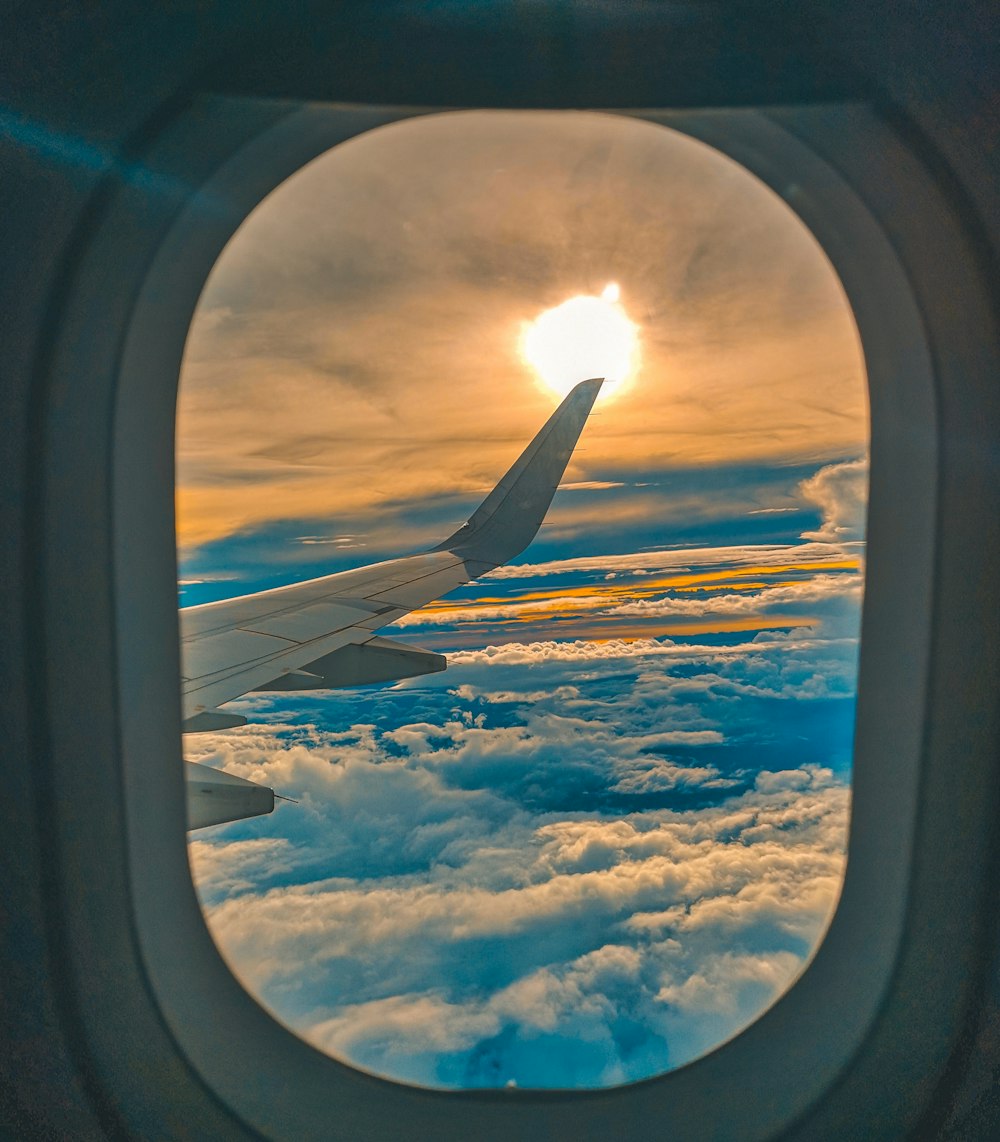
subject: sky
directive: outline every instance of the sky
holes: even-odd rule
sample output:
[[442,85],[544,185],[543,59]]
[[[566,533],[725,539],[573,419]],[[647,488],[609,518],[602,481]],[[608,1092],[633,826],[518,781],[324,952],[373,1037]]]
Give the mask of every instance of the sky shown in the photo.
[[299,800],[267,817],[191,833],[191,866],[211,932],[232,970],[275,1016],[322,1050],[387,1077],[439,1087],[600,1087],[643,1078],[689,1061],[737,1033],[795,980],[819,942],[840,891],[847,826],[867,488],[867,414],[863,360],[848,303],[824,253],[783,202],[738,165],[701,143],[649,122],[592,112],[450,112],[383,127],[333,148],[272,192],[236,234],[209,277],[191,327],[181,378],[177,436],[179,599],[186,607],[423,549],[456,530],[537,430],[559,399],[525,357],[526,335],[540,315],[576,297],[608,297],[635,334],[630,374],[596,406],[538,538],[514,563],[402,620],[382,633],[449,655],[446,672],[375,688],[238,699],[247,727],[185,738],[185,756],[261,782]]

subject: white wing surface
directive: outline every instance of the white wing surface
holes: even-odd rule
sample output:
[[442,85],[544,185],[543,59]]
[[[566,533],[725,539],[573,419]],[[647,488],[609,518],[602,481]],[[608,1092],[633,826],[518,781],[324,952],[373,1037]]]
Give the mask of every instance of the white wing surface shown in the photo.
[[496,487],[464,525],[440,545],[425,552],[242,597],[181,610],[184,730],[189,731],[219,729],[244,724],[247,719],[218,709],[224,703],[252,691],[335,688],[408,677],[446,668],[445,657],[377,636],[378,629],[510,560],[532,541],[546,513],[601,386],[601,378],[580,382],[567,396]]

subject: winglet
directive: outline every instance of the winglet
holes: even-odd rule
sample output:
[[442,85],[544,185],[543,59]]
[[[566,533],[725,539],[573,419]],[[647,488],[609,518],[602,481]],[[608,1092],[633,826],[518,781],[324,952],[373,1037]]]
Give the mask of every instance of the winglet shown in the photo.
[[569,393],[511,468],[463,526],[432,550],[452,552],[463,559],[499,566],[516,556],[532,541],[547,511],[601,387],[603,378],[581,381]]

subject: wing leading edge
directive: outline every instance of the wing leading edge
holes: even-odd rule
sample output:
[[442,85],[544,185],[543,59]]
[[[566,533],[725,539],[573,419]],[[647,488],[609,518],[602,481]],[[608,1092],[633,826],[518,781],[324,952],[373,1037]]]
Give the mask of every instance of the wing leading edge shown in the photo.
[[[246,718],[219,710],[222,704],[250,692],[333,688],[399,679],[445,669],[445,657],[376,635],[380,628],[514,558],[529,545],[539,529],[602,385],[599,377],[577,384],[466,523],[439,545],[421,553],[254,594],[181,610],[183,726],[186,733],[245,725]],[[207,792],[203,767],[186,764],[190,828],[211,823],[269,812],[274,803],[262,801],[251,783],[248,791],[227,787],[227,816],[219,818],[218,796]],[[201,802],[210,796],[214,802],[209,812]],[[247,803],[243,808],[238,793],[244,792]]]

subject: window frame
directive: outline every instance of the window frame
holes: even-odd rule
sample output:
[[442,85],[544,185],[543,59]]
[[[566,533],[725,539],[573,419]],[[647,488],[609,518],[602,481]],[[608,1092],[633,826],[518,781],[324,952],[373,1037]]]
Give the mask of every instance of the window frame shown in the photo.
[[[965,454],[969,439],[990,429],[991,314],[967,234],[945,190],[886,121],[860,105],[728,112],[631,112],[692,133],[731,155],[786,198],[826,250],[845,287],[862,337],[872,406],[871,493],[849,861],[841,901],[818,955],[788,993],[756,1023],[702,1059],[643,1083],[597,1091],[433,1091],[375,1078],[323,1056],[273,1021],[236,982],[212,943],[195,897],[186,861],[180,736],[173,494],[174,399],[184,336],[204,279],[239,220],[278,182],[336,141],[328,109],[211,98],[183,108],[142,153],[142,168],[162,182],[158,197],[146,195],[140,178],[107,196],[80,260],[54,356],[45,449],[103,481],[105,518],[72,515],[81,498],[69,486],[47,486],[45,591],[49,606],[50,688],[61,695],[51,723],[52,768],[70,799],[85,780],[74,743],[87,740],[110,794],[86,820],[64,811],[56,824],[65,859],[109,846],[107,879],[88,899],[66,901],[68,939],[90,946],[95,938],[87,908],[99,899],[123,921],[104,959],[133,958],[158,1032],[174,1043],[179,1067],[210,1090],[218,1121],[280,1139],[393,1137],[405,1121],[410,1138],[652,1137],[668,1122],[678,1139],[774,1137],[811,1113],[809,1129],[832,1138],[861,1099],[873,1136],[893,1137],[913,1123],[925,1103],[916,1096],[950,1058],[976,971],[976,932],[946,896],[956,868],[989,872],[990,751],[971,754],[956,784],[957,723],[967,706],[949,707],[947,672],[962,656],[954,627],[961,587],[955,561],[970,557],[974,523],[985,527],[996,492],[969,504],[969,493],[983,487],[986,460]],[[101,1027],[116,980],[76,981],[94,1073],[115,1074],[122,1101],[136,1108],[148,1093],[140,1073],[127,1078],[113,1019]],[[78,673],[68,694],[55,664],[85,665],[67,641],[82,622],[88,589],[105,599],[115,615],[114,639],[98,648],[116,661],[116,690],[99,694]],[[113,554],[113,579],[81,587],[58,559],[96,540]],[[421,111],[340,107],[337,112],[356,129]],[[936,809],[950,793],[959,827],[935,832]],[[92,303],[117,273],[111,309],[97,313]],[[87,330],[95,319],[109,329],[96,356]],[[82,358],[92,385],[72,383]],[[909,1016],[905,1042],[897,1033],[904,1007]],[[973,522],[953,523],[961,503]],[[945,289],[962,304],[941,307]]]

